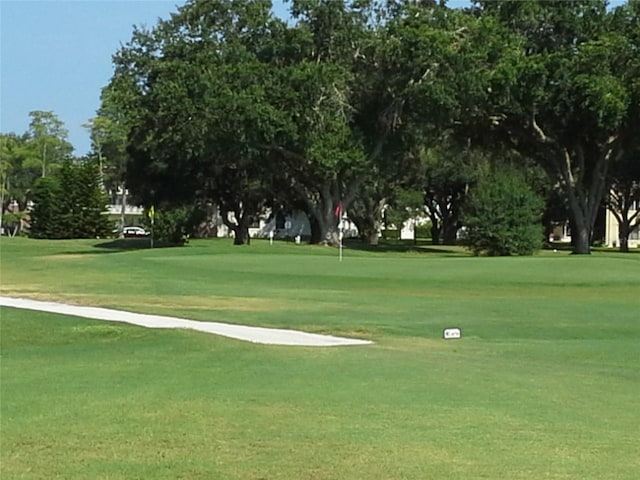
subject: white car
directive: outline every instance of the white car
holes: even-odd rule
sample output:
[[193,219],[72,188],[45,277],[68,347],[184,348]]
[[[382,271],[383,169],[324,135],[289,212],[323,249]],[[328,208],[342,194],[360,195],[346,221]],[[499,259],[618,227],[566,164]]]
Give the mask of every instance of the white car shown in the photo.
[[144,228],[136,226],[128,226],[130,227],[125,227],[123,230],[123,237],[128,238],[145,237],[149,235],[149,231],[148,233]]

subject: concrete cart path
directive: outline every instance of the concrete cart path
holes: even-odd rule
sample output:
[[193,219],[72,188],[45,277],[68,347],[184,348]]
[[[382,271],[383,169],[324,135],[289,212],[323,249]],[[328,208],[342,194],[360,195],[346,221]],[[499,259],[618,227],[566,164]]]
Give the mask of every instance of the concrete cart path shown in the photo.
[[366,340],[345,338],[326,335],[308,333],[294,330],[277,329],[247,326],[215,322],[194,321],[172,317],[128,312],[103,308],[70,305],[54,302],[38,301],[29,299],[0,296],[0,306],[41,311],[106,321],[127,323],[150,328],[184,328],[228,337],[254,343],[274,345],[323,347],[336,346],[365,345],[373,343]]

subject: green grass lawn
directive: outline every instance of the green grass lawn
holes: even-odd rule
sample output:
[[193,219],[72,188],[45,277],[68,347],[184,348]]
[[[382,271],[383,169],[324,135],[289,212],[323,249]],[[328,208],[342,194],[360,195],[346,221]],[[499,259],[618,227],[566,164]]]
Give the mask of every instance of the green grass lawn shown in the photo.
[[[250,247],[232,247],[229,240],[196,241],[181,249],[120,249],[100,241],[38,241],[18,238],[1,240],[1,294],[72,302],[197,319],[290,328],[371,339],[376,344],[362,347],[312,348],[256,345],[196,332],[156,330],[6,308],[1,308],[1,383],[0,479],[213,479],[637,479],[640,469],[640,254],[596,253],[588,257],[549,252],[527,258],[473,258],[456,249],[419,247],[392,251],[347,249],[341,264],[335,249],[256,241]],[[461,327],[464,338],[456,341],[441,341],[442,329],[451,326]]]

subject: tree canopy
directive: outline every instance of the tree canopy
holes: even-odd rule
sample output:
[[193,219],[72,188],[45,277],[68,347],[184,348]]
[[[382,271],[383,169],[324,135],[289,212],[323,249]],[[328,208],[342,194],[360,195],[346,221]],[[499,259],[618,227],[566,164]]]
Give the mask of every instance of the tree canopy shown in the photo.
[[568,2],[531,1],[522,2],[501,2],[479,1],[476,14],[497,20],[507,34],[518,38],[502,73],[492,84],[488,105],[496,132],[502,140],[526,157],[533,159],[546,170],[551,180],[559,184],[568,202],[570,212],[575,253],[589,253],[594,225],[606,191],[609,168],[630,146],[637,122],[638,34],[640,27],[637,2],[631,2],[611,12],[605,0],[584,0]]
[[638,144],[639,80],[640,1],[634,0],[611,11],[604,0],[492,2],[479,0],[466,10],[448,8],[444,2],[292,0],[287,22],[272,15],[270,1],[192,0],[151,29],[135,29],[131,40],[114,55],[115,72],[102,97],[126,135],[127,152],[126,183],[141,203],[176,205],[215,203],[239,244],[248,241],[248,226],[265,207],[280,209],[302,207],[310,217],[314,241],[337,243],[337,219],[333,213],[339,203],[350,209],[369,239],[379,226],[384,204],[393,204],[395,195],[409,187],[423,192],[425,205],[446,232],[445,239],[450,242],[459,226],[460,208],[473,177],[473,158],[515,156],[541,165],[568,205],[576,253],[589,253],[595,220],[608,188],[611,166]]

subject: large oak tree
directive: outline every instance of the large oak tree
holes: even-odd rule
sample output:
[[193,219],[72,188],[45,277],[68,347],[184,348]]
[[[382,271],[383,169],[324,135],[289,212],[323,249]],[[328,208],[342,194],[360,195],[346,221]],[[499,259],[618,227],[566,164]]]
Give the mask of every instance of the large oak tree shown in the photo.
[[629,12],[613,22],[614,13],[608,11],[606,0],[582,0],[562,2],[529,0],[517,2],[501,2],[479,1],[477,14],[487,22],[497,21],[505,30],[505,38],[516,38],[511,54],[494,73],[490,87],[492,94],[488,99],[489,113],[485,119],[487,127],[492,125],[501,138],[522,154],[537,161],[560,186],[568,202],[575,253],[589,253],[593,229],[606,192],[609,168],[625,150],[630,127],[635,129],[637,113],[637,80],[638,23],[637,2],[634,7],[636,15]]

